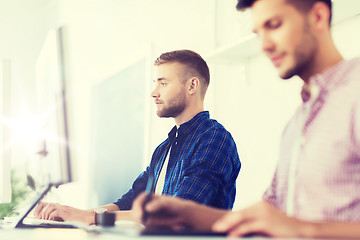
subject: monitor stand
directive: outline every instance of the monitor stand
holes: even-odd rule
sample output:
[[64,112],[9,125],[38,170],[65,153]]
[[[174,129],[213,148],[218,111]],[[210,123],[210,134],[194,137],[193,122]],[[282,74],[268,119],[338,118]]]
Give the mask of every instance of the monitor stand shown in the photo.
[[56,187],[59,186],[51,183],[49,183],[47,187],[41,192],[39,194],[31,205],[28,209],[21,217],[17,222],[15,226],[15,228],[77,228],[77,227],[73,225],[61,224],[26,224],[23,222],[24,220],[28,215],[44,197],[51,189],[52,187]]

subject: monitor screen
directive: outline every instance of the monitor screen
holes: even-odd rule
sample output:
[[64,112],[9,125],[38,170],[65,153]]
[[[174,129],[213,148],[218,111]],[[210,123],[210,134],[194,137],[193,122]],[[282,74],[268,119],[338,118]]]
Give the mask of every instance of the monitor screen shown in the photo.
[[63,32],[63,28],[50,30],[41,51],[36,66],[36,72],[38,96],[38,108],[42,121],[42,133],[37,153],[39,159],[39,163],[43,165],[42,181],[46,184],[50,183],[55,186],[72,181],[71,162],[69,148],[69,142],[67,100],[65,81],[64,51]]
[[35,133],[36,139],[34,158],[30,159],[32,165],[37,165],[38,172],[28,170],[27,177],[29,185],[38,192],[36,198],[21,216],[15,224],[15,228],[20,228],[39,227],[24,223],[23,221],[26,217],[52,188],[72,181],[72,162],[70,156],[70,146],[69,142],[67,98],[65,82],[64,45],[63,37],[64,28],[57,28],[49,31],[36,63],[36,72],[38,104],[38,109],[37,118],[40,125],[40,130]]

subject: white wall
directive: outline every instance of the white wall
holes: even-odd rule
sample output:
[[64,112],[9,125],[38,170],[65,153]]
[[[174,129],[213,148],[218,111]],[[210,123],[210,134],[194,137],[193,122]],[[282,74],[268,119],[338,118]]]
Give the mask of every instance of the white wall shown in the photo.
[[[67,29],[66,36],[71,94],[71,115],[72,135],[76,149],[74,156],[78,166],[78,183],[62,188],[60,201],[83,208],[90,207],[91,189],[89,182],[90,139],[91,135],[90,119],[91,115],[91,91],[96,84],[113,75],[136,60],[146,55],[152,62],[160,53],[176,49],[191,49],[205,56],[209,54],[215,49],[234,43],[250,33],[251,27],[249,13],[240,13],[235,10],[236,0],[182,0],[101,0],[37,0],[29,2],[25,0],[16,0],[8,1],[0,0],[0,31],[4,37],[0,39],[0,57],[13,59],[14,99],[14,108],[17,115],[23,107],[33,108],[35,90],[35,62],[49,27],[64,25]],[[296,79],[285,81],[280,80],[270,62],[263,55],[256,55],[249,60],[222,64],[211,64],[211,82],[206,99],[206,105],[212,116],[225,126],[232,134],[237,144],[243,166],[238,179],[238,192],[235,208],[240,208],[250,204],[260,198],[270,179],[277,160],[278,143],[283,126],[289,118],[300,101],[299,90],[302,82]],[[148,124],[146,132],[147,143],[145,151],[144,162],[149,161],[154,148],[165,139],[169,130],[174,124],[171,119],[160,119],[156,116],[155,107],[150,98],[150,87],[151,75],[149,70],[149,83],[146,87],[149,93],[147,118]],[[359,17],[335,25],[334,30],[335,41],[346,57],[352,57],[360,54],[358,46],[360,36],[356,33],[360,22]]]

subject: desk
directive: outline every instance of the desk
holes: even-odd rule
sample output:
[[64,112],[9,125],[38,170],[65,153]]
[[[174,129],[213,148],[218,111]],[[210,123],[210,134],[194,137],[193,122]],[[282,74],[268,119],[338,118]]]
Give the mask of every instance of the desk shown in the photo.
[[122,234],[104,233],[98,233],[100,234],[93,233],[89,233],[83,230],[77,229],[42,229],[8,229],[0,230],[0,239],[3,240],[88,240],[92,239],[101,240],[117,240],[121,239],[128,240],[137,239],[135,240],[144,239],[174,239],[178,240],[183,239],[190,240],[209,239],[214,240],[219,239],[223,240],[227,238],[223,237],[200,237],[176,237],[142,236],[127,236]]
[[[99,240],[122,240],[133,240],[133,239],[137,240],[141,239],[148,240],[162,239],[185,240],[224,240],[228,238],[224,237],[178,237],[180,236],[172,237],[150,236],[127,236],[123,234],[103,233],[98,234],[94,233],[90,233],[80,229],[39,229],[4,229],[0,230],[0,239],[3,240],[92,240],[90,239]],[[269,240],[269,238],[257,237],[251,238],[238,238],[240,239],[263,240]],[[282,240],[286,240],[286,238],[279,238]],[[301,240],[307,240],[302,238]]]

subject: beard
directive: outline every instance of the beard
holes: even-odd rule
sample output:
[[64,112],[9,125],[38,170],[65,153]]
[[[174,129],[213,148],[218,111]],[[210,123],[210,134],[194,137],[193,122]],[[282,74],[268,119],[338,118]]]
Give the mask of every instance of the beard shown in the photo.
[[305,32],[306,31],[305,29],[309,29],[309,27],[304,27],[304,33],[303,38],[300,44],[295,48],[293,56],[294,60],[294,66],[290,68],[281,74],[280,77],[283,79],[287,79],[291,78],[296,75],[300,76],[301,77],[311,70],[313,66],[313,63],[315,58],[316,50],[318,47],[318,42],[315,36],[310,32]]
[[157,115],[162,118],[170,118],[170,117],[174,118],[181,114],[185,109],[187,104],[186,105],[186,100],[184,92],[183,94],[180,94],[170,100],[169,100],[167,104],[164,103],[160,106],[162,106],[162,108],[157,110]]
[[306,72],[309,68],[312,57],[311,55],[306,54],[298,52],[295,52],[294,59],[295,57],[295,65],[291,68],[286,71],[279,76],[283,79],[289,79],[296,75],[300,76],[301,77],[305,71]]

